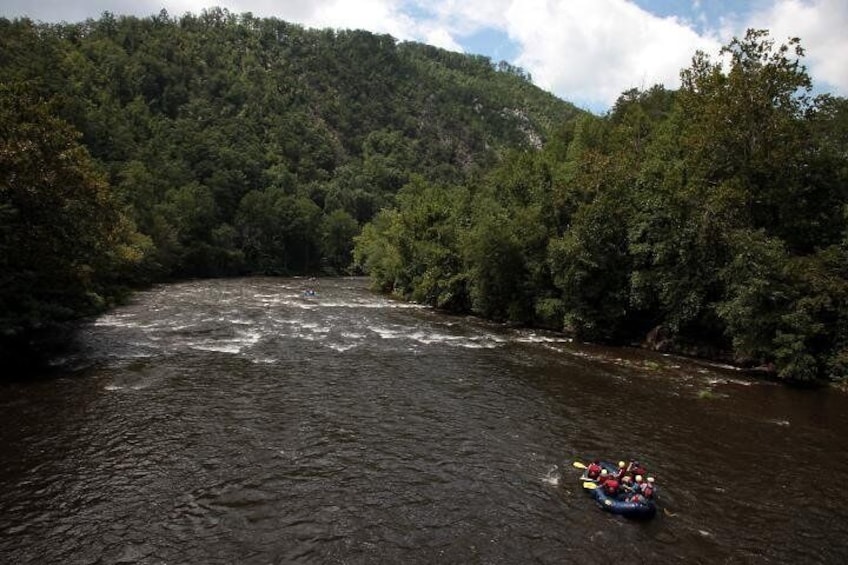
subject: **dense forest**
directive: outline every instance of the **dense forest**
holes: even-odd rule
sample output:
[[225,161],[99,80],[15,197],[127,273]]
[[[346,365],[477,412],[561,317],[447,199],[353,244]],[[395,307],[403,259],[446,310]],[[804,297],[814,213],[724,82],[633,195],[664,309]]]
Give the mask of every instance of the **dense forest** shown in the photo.
[[98,20],[56,25],[0,20],[0,355],[27,350],[37,336],[65,321],[109,307],[137,285],[180,277],[368,273],[379,290],[460,313],[471,313],[499,321],[567,331],[584,340],[629,344],[731,359],[793,381],[841,380],[848,376],[848,101],[814,93],[797,38],[778,45],[762,30],[729,42],[718,61],[696,52],[676,92],[659,87],[625,92],[605,116],[591,115],[535,87],[520,67],[361,31],[310,30],[284,22],[214,9],[174,18],[165,13],[143,19],[105,14]]
[[462,184],[483,175],[510,150],[536,150],[549,140],[554,129],[582,112],[532,85],[526,72],[509,64],[361,31],[310,30],[283,21],[213,9],[175,18],[164,12],[149,18],[119,17],[105,12],[99,20],[54,25],[0,18],[0,351],[5,359],[64,322],[108,307],[136,285],[175,278],[254,274],[340,274],[350,272],[353,237],[382,209],[394,208],[396,193],[414,178],[438,184]]
[[681,73],[682,87],[674,92],[661,87],[624,92],[605,117],[586,114],[563,124],[542,150],[509,153],[489,174],[470,183],[452,184],[415,179],[399,191],[396,208],[382,211],[357,237],[356,258],[382,290],[459,312],[471,312],[497,320],[567,330],[583,340],[616,343],[640,343],[657,349],[726,358],[794,382],[844,380],[848,369],[848,101],[827,95],[814,96],[798,39],[777,46],[766,31],[750,30],[744,38],[731,40],[718,62],[699,52]]

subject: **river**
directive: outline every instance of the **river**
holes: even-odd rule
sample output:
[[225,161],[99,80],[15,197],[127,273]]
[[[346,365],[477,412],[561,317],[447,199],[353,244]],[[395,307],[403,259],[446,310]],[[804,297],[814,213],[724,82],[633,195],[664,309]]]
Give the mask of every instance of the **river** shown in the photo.
[[[0,387],[0,561],[13,564],[438,563],[843,563],[848,561],[848,396],[836,390],[799,390],[749,379],[731,369],[633,349],[613,349],[574,343],[558,334],[509,328],[471,318],[454,317],[369,293],[365,279],[293,279],[251,278],[165,284],[136,294],[131,302],[83,326],[78,352],[64,360],[58,377]],[[651,522],[635,522],[600,511],[581,487],[571,462],[593,458],[638,457],[658,479],[662,512]],[[303,296],[311,285],[317,296]]]

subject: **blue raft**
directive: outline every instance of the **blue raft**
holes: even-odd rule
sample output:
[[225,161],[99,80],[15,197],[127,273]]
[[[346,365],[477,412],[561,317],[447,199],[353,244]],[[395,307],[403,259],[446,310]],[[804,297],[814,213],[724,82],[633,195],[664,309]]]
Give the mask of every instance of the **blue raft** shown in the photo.
[[608,496],[601,488],[597,488],[590,491],[595,500],[601,509],[616,514],[635,519],[650,519],[656,514],[656,506],[654,502],[650,500],[642,502],[631,502]]
[[[630,502],[618,497],[612,497],[606,494],[602,488],[596,488],[588,491],[601,509],[611,513],[618,514],[628,518],[637,519],[650,519],[656,514],[656,503],[652,500],[644,500],[640,502]],[[617,470],[617,466],[613,463],[606,461],[600,462],[601,467],[612,473]],[[584,475],[580,480],[583,482],[592,480]]]

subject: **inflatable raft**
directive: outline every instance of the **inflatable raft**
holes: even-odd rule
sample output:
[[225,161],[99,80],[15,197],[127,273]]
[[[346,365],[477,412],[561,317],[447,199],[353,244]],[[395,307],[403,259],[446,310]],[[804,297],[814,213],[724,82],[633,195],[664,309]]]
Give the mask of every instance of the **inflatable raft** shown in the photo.
[[631,502],[611,497],[606,494],[602,488],[597,488],[590,491],[600,508],[606,511],[624,516],[628,518],[641,519],[650,519],[656,514],[656,506],[654,502],[650,500],[639,502]]
[[[621,515],[628,518],[637,519],[650,519],[656,514],[656,505],[654,501],[643,499],[639,502],[635,502],[627,501],[625,495],[618,495],[614,497],[607,495],[602,488],[595,488],[593,489],[587,489],[589,493],[595,500],[600,508],[608,512]],[[604,461],[600,462],[601,467],[612,473],[616,471],[617,467],[614,463]],[[580,477],[580,481],[584,483],[588,482],[595,482],[584,475]]]

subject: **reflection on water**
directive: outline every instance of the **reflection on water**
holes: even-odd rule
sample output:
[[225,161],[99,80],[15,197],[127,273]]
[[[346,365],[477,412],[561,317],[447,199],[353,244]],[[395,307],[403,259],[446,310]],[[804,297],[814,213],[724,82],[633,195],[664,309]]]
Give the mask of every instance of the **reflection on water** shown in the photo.
[[[363,279],[318,280],[257,278],[179,283],[139,293],[133,302],[84,327],[81,352],[67,366],[82,368],[57,380],[0,388],[2,462],[0,468],[0,553],[8,563],[386,563],[561,563],[565,562],[842,563],[847,557],[846,495],[841,487],[825,494],[823,484],[842,484],[846,478],[847,398],[832,391],[799,391],[747,379],[734,371],[669,356],[576,344],[558,334],[510,329],[469,318],[451,317],[368,293]],[[650,523],[634,523],[599,511],[581,490],[572,461],[636,456],[656,473],[665,511]]]

